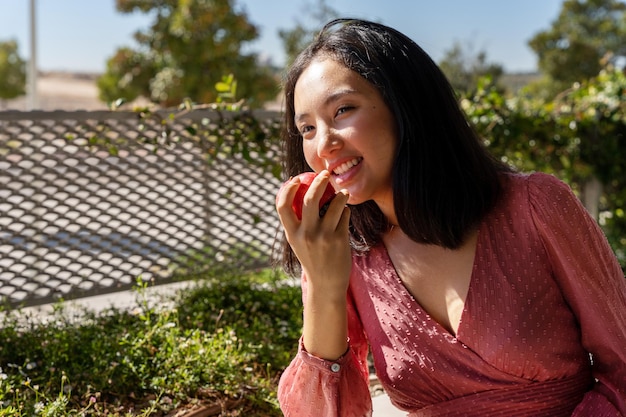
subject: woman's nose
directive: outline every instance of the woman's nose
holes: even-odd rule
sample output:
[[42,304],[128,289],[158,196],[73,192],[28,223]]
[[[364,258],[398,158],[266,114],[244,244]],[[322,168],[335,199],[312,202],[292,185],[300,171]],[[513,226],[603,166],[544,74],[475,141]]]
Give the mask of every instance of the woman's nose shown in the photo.
[[319,129],[318,132],[319,138],[317,146],[317,152],[319,157],[323,158],[329,155],[334,151],[341,147],[341,140],[337,134],[330,129]]

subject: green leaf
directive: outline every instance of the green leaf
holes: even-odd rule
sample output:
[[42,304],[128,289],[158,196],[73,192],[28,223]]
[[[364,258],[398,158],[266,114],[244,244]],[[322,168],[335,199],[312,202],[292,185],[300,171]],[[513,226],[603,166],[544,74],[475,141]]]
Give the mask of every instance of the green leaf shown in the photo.
[[230,88],[231,88],[229,84],[222,82],[217,82],[215,86],[216,90],[221,93],[225,93],[230,92]]

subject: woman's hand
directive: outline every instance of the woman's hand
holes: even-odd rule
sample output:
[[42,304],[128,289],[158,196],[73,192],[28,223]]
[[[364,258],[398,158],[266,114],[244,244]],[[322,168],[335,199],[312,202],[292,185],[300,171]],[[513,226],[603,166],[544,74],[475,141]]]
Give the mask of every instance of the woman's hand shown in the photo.
[[331,202],[327,211],[324,216],[320,217],[319,210],[319,202],[329,181],[329,172],[325,170],[318,174],[311,184],[304,197],[302,211],[302,221],[298,219],[292,208],[292,203],[300,183],[298,177],[294,178],[283,187],[276,200],[277,210],[288,241],[299,261],[307,278],[309,291],[313,290],[328,297],[341,297],[345,299],[350,275],[351,259],[348,228],[349,224],[350,212],[346,205],[348,197],[347,191],[340,191]]
[[349,241],[349,228],[350,211],[346,204],[349,196],[346,191],[339,192],[332,200],[325,214],[320,216],[319,203],[329,180],[329,171],[322,171],[312,182],[304,197],[302,211],[301,221],[291,207],[300,182],[297,176],[285,185],[277,197],[277,210],[285,231],[286,237],[301,265],[306,279],[306,287],[304,304],[303,343],[307,351],[314,356],[329,360],[335,360],[345,353],[347,348],[347,292],[351,268],[351,253]]

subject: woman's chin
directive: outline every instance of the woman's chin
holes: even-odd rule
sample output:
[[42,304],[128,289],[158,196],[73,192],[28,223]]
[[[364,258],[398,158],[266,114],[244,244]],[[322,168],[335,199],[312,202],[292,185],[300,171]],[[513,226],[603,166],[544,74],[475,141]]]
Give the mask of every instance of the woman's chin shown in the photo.
[[360,198],[357,197],[359,196],[354,196],[351,194],[347,202],[348,205],[357,205],[361,204],[366,201],[365,200]]

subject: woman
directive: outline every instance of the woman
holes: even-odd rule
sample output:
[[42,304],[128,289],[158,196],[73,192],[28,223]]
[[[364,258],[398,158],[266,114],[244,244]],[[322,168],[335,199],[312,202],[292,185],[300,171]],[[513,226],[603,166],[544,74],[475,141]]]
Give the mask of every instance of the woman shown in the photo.
[[[388,27],[367,21],[341,19],[328,24],[291,67],[285,82],[285,130],[286,173],[293,177],[277,196],[277,210],[286,235],[285,262],[288,272],[302,272],[304,327],[298,354],[281,377],[278,396],[285,416],[371,416],[367,356],[370,349],[378,377],[393,403],[411,416],[626,416],[626,280],[603,234],[565,184],[545,174],[521,175],[491,157],[467,122],[444,75],[422,49],[404,35]],[[296,174],[311,170],[319,173],[305,195],[301,221],[290,207],[300,182]],[[322,217],[318,212],[318,203],[329,181],[339,191]]]

